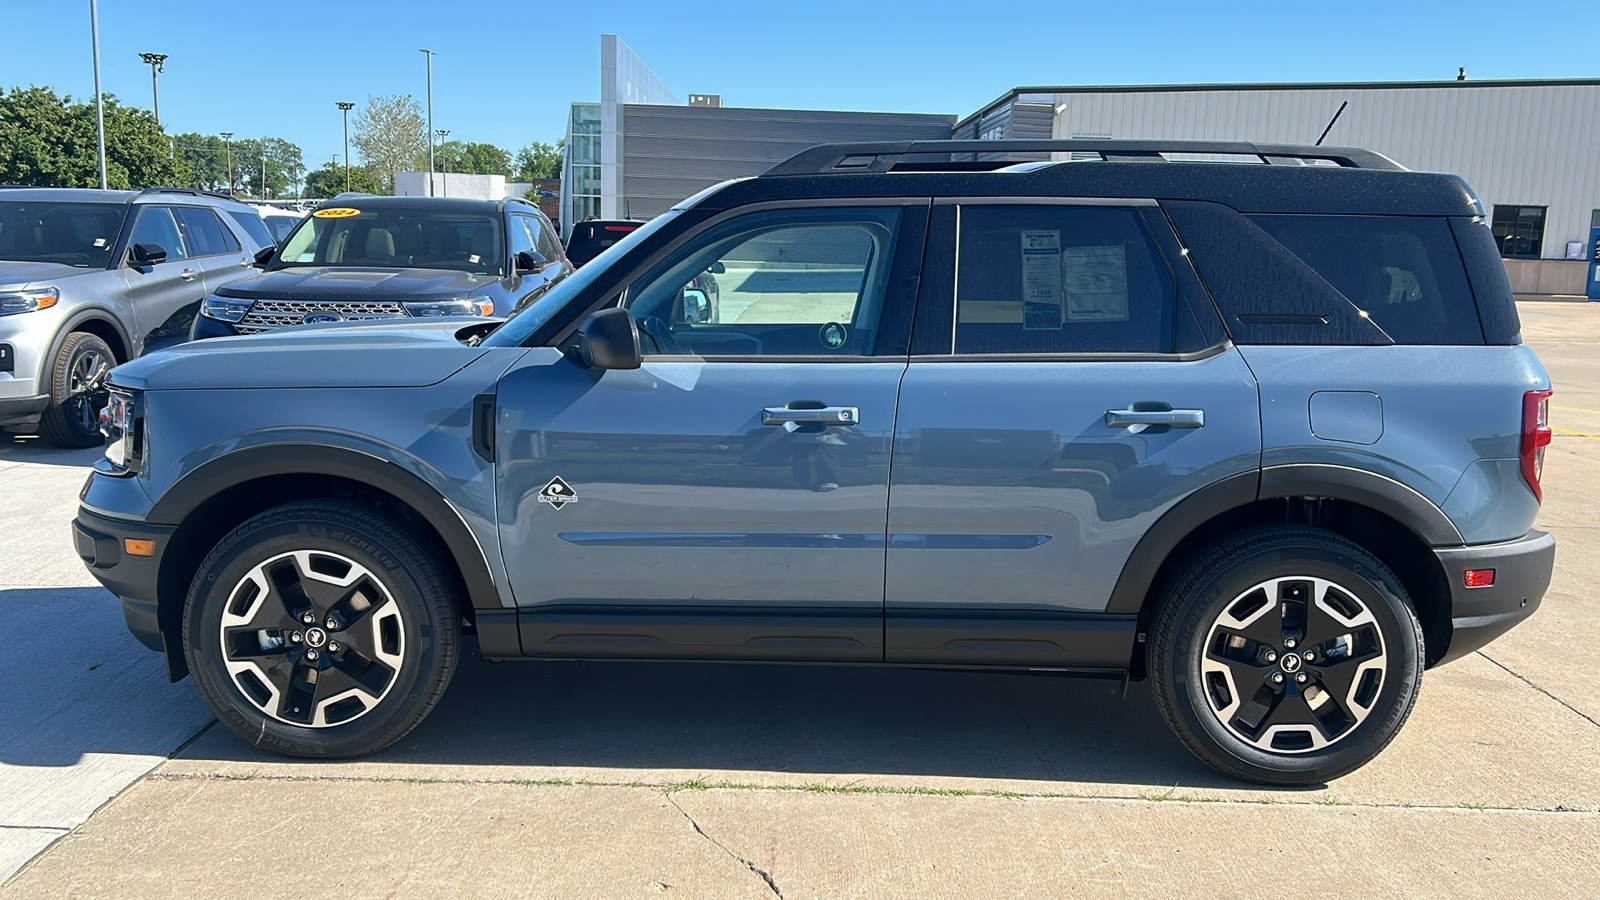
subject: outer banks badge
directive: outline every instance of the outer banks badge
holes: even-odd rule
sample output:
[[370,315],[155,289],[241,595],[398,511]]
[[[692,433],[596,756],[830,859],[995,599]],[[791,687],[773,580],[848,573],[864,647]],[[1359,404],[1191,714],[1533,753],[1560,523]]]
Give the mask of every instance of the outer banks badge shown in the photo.
[[565,505],[576,501],[577,497],[572,487],[557,475],[538,493],[538,501],[542,503],[548,503],[555,509],[559,510]]
[[824,346],[830,349],[839,349],[846,343],[848,336],[847,329],[841,323],[831,322],[822,326],[819,333],[819,339]]

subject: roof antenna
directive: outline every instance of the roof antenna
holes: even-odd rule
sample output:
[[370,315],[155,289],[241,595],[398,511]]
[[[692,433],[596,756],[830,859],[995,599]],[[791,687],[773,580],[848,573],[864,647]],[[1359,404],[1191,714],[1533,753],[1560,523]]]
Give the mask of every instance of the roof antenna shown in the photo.
[[1313,146],[1321,146],[1323,141],[1331,130],[1337,120],[1348,105],[1348,100],[1342,102],[1340,106],[1324,130]]
[[1466,81],[1465,71],[1465,67],[1459,67],[1458,72],[1457,81]]

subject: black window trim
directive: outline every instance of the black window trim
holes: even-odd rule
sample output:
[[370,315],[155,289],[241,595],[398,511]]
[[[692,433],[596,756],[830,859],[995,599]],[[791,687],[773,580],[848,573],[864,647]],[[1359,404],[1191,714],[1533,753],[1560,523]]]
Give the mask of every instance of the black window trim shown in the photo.
[[[964,206],[1051,206],[1128,208],[1136,211],[1153,210],[1165,220],[1159,201],[1151,198],[1055,197],[1035,196],[935,197],[932,206],[955,206],[951,290],[949,298],[950,332],[947,352],[911,354],[911,362],[1109,362],[1189,362],[1207,359],[1231,348],[1233,344],[1209,291],[1196,274],[1195,282],[1204,293],[1205,308],[1210,309],[1217,318],[1222,334],[1221,340],[1199,350],[1164,353],[1157,352],[1073,351],[1031,353],[1023,352],[987,354],[977,353],[958,353],[954,351],[959,315],[959,285],[961,238],[961,211]],[[1153,225],[1145,215],[1136,215],[1138,225],[1144,231],[1174,288],[1174,331],[1177,315],[1183,312],[1185,279],[1179,277]],[[1183,247],[1174,230],[1174,240]]]
[[[706,231],[734,218],[760,212],[807,209],[895,207],[909,210],[930,208],[936,199],[925,195],[909,195],[898,197],[848,197],[758,201],[721,210],[690,225],[659,249],[630,267],[627,275],[578,312],[546,342],[527,345],[561,348],[570,344],[580,323],[595,310],[623,306],[636,281],[660,262]],[[904,222],[891,259],[883,306],[879,313],[879,326],[871,353],[859,355],[755,355],[677,356],[646,354],[646,358],[653,361],[752,362],[781,363],[816,362],[849,362],[907,360],[905,352],[881,354],[877,352],[883,344],[883,331],[881,327],[894,284],[895,266],[902,251],[901,241],[904,236]],[[911,287],[905,300],[912,308],[906,312],[906,325],[909,330],[916,302],[916,288]],[[921,235],[925,247],[928,235],[926,226]]]

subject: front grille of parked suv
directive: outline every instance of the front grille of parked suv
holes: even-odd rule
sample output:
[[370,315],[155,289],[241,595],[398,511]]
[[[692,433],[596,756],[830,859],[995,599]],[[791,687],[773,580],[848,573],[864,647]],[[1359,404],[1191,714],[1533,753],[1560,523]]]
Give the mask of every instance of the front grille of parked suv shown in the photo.
[[307,315],[320,312],[333,313],[346,320],[371,320],[404,317],[409,315],[402,304],[392,301],[376,301],[333,302],[312,300],[257,300],[235,328],[241,334],[256,334],[279,328],[299,325]]

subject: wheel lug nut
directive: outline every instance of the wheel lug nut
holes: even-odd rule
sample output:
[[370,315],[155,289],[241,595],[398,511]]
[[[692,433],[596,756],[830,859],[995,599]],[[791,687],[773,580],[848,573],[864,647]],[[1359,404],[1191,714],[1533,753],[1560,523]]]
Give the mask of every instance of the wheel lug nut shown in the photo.
[[1312,651],[1307,651],[1303,653],[1303,658],[1308,662],[1314,662],[1316,658],[1316,654]]
[[1271,676],[1271,680],[1275,683],[1281,684],[1284,680],[1284,674],[1275,671]]
[[308,649],[305,655],[307,659],[314,660],[318,659],[320,654],[314,649]]
[[1296,679],[1297,683],[1305,683],[1308,679],[1307,674],[1303,672],[1296,674]]
[[330,642],[327,646],[328,652],[333,653],[337,653],[340,649],[340,645],[336,642]]
[[1297,644],[1297,638],[1290,637],[1285,639],[1284,643],[1285,647],[1293,649]]
[[303,638],[302,634],[299,632],[293,632],[290,637],[291,642],[296,643],[300,643]]
[[302,614],[301,619],[302,623],[309,625],[314,623],[315,619],[314,615],[309,612]]
[[1275,662],[1277,659],[1277,655],[1275,651],[1267,650],[1264,655],[1265,661],[1269,663]]
[[338,630],[340,626],[339,620],[333,617],[329,617],[325,623],[325,627],[329,630]]

